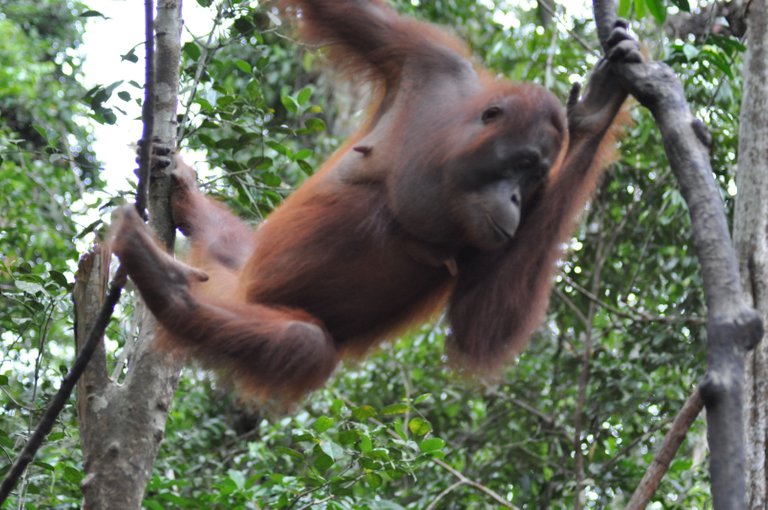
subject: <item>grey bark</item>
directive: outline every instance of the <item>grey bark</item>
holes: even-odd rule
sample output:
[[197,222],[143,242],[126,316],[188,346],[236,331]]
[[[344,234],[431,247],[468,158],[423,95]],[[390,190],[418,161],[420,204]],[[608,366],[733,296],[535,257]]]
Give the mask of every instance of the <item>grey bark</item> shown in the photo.
[[[735,252],[730,238],[724,209],[718,188],[714,180],[709,160],[710,136],[704,125],[691,114],[681,85],[672,69],[661,62],[650,62],[614,65],[617,78],[626,89],[651,111],[662,134],[666,153],[690,212],[694,246],[701,265],[705,297],[708,311],[707,342],[708,369],[700,389],[707,411],[708,437],[710,452],[710,470],[714,510],[745,509],[745,457],[743,423],[744,356],[762,339],[763,330],[761,318],[744,297]],[[616,17],[615,0],[594,0],[595,16],[603,45]]]
[[[92,361],[78,395],[84,460],[86,474],[81,486],[84,496],[84,509],[139,509],[164,432],[167,414],[178,380],[180,360],[151,347],[156,328],[152,316],[141,306],[135,312],[140,315],[139,337],[124,381],[119,385],[107,378],[104,357]],[[181,0],[159,0],[155,22],[157,45],[156,59],[155,136],[170,146],[176,146],[176,108],[178,95],[181,18]],[[174,241],[174,230],[170,210],[170,174],[152,175],[149,193],[150,224],[159,240],[170,250]],[[86,294],[103,296],[103,289],[91,288]],[[89,281],[98,282],[100,278],[92,277]]]
[[[734,238],[747,301],[751,299],[764,321],[768,320],[768,0],[752,0],[747,16],[747,51],[744,64],[745,83],[740,121],[738,170],[736,178],[738,192],[734,220]],[[747,358],[745,393],[746,457],[746,491],[748,508],[761,510],[768,507],[768,460],[766,454],[768,447],[768,343],[762,342]]]

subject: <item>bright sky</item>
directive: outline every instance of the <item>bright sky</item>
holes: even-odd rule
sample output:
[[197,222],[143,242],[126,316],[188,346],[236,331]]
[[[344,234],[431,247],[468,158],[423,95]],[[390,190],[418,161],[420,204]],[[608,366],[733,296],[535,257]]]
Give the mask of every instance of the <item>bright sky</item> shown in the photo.
[[[86,0],[93,7],[108,18],[91,18],[86,29],[82,51],[86,57],[84,67],[85,85],[89,88],[99,84],[107,85],[120,80],[132,80],[140,84],[144,83],[144,2],[139,0]],[[125,110],[129,115],[117,113],[117,122],[114,126],[96,125],[94,129],[96,140],[94,148],[98,157],[104,164],[104,178],[108,181],[108,190],[129,189],[128,183],[134,180],[135,156],[133,144],[140,138],[142,131],[139,106],[133,101],[125,103],[114,95],[110,104]],[[191,34],[202,35],[209,31],[214,16],[213,9],[201,8],[195,0],[185,0],[183,4],[183,16],[185,27],[182,33],[183,40],[192,40]],[[591,8],[589,0],[558,0],[572,14],[588,16]],[[515,26],[517,20],[500,12],[496,21],[503,25]],[[121,60],[121,55],[128,53],[133,47],[140,60],[135,63]],[[534,0],[506,0],[511,4],[524,4],[530,8],[535,6]],[[126,88],[134,97],[143,96],[143,92],[126,84]],[[490,0],[479,0],[485,3],[493,5]]]
[[[86,29],[82,51],[86,57],[84,66],[85,86],[89,88],[99,84],[107,85],[120,80],[127,82],[131,80],[144,85],[144,2],[137,0],[90,0],[91,7],[105,15],[109,19],[91,18]],[[94,148],[98,157],[104,164],[104,176],[112,189],[128,189],[127,181],[134,181],[135,155],[133,144],[141,137],[140,107],[133,101],[126,103],[114,96],[111,103],[128,112],[127,117],[117,112],[117,122],[111,126],[97,124],[94,128],[96,139]],[[190,33],[199,35],[207,33],[213,19],[211,11],[201,7],[193,0],[183,2],[183,15],[185,27],[182,33],[183,40],[191,40]],[[140,58],[138,62],[121,61],[121,55],[128,53],[133,47]],[[143,92],[129,85],[125,88],[135,97],[143,97]]]

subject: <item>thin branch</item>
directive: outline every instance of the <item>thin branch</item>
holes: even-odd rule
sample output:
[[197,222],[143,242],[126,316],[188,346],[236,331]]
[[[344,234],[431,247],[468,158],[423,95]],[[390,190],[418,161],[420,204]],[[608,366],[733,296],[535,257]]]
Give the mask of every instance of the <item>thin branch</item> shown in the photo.
[[541,420],[544,425],[567,440],[571,440],[571,437],[566,429],[556,421],[554,417],[538,409],[528,402],[522,399],[515,397],[510,397],[509,394],[496,390],[488,390],[487,395],[493,396],[502,399],[503,402],[508,402],[526,411]]
[[554,12],[553,7],[546,2],[539,2],[538,5],[545,11],[553,17],[556,21],[571,37],[575,41],[587,51],[597,55],[597,51],[593,48],[591,44],[585,40],[577,33],[571,29],[569,29],[558,14]]
[[[547,50],[547,56],[545,70],[545,75],[544,84],[545,88],[551,89],[554,81],[553,64],[554,59],[557,49],[558,36],[560,32],[557,30],[552,30],[552,35],[549,46]],[[547,4],[545,0],[540,0],[538,4]],[[549,5],[546,6],[551,8]],[[545,10],[547,9],[541,7]]]
[[[449,472],[464,484],[472,487],[485,494],[503,507],[518,510],[520,509],[509,502],[496,492],[482,484],[471,479],[445,462],[438,458],[432,458],[432,461],[445,469]],[[397,435],[390,431],[390,433],[396,436]]]
[[660,482],[668,470],[675,455],[686,436],[688,431],[703,407],[700,389],[696,388],[678,413],[670,429],[667,433],[660,448],[649,466],[627,505],[626,510],[641,510],[645,509],[658,488]]
[[433,510],[437,508],[437,503],[446,496],[461,486],[464,485],[464,481],[459,480],[448,487],[441,492],[426,508],[426,510]]
[[660,422],[644,432],[644,433],[638,436],[625,446],[607,462],[601,467],[601,473],[606,474],[624,457],[628,455],[637,445],[668,425],[673,420],[667,419]]
[[[696,316],[687,317],[681,316],[655,316],[642,311],[634,310],[629,312],[625,312],[607,303],[594,294],[580,285],[571,278],[565,274],[562,274],[562,279],[589,300],[617,316],[637,322],[651,322],[663,324],[678,324],[701,325],[706,324],[706,319],[702,317]],[[566,296],[562,295],[563,299]]]
[[[588,386],[591,368],[591,360],[593,353],[594,321],[596,306],[595,302],[590,302],[584,326],[584,349],[578,383],[578,389],[574,420],[574,426],[573,443],[576,480],[574,492],[574,509],[581,510],[581,494],[583,490],[585,477],[584,458],[582,450],[582,439],[584,412],[588,397]],[[596,249],[596,258],[592,278],[592,293],[596,295],[600,288],[602,271],[605,261],[605,236],[600,234]],[[600,209],[598,232],[604,232],[605,217],[603,209]]]
[[217,27],[221,24],[225,6],[225,2],[221,2],[218,7],[216,15],[213,22],[213,26],[210,31],[206,43],[202,46],[201,55],[198,59],[198,64],[195,71],[195,74],[184,113],[180,122],[180,126],[177,142],[179,146],[185,137],[192,106],[193,105],[204,70],[215,52],[211,51],[213,38]]
[[148,218],[147,207],[152,145],[152,140],[154,135],[155,87],[154,42],[154,4],[153,0],[145,0],[145,57],[146,61],[145,70],[145,95],[142,110],[143,127],[142,140],[139,151],[139,161],[138,182],[136,194],[136,208],[139,214],[146,222]]
[[[566,305],[576,316],[579,321],[586,324],[587,318],[581,310],[559,287],[555,287],[554,291],[555,295],[563,301]],[[565,276],[564,274],[562,276],[565,280]],[[570,281],[566,283],[570,285]]]

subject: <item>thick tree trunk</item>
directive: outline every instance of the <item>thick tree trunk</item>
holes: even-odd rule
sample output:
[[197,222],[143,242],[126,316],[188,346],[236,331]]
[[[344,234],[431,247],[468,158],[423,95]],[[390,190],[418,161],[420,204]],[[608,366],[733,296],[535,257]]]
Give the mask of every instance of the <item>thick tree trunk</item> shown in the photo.
[[[106,377],[105,356],[94,356],[78,393],[83,452],[86,475],[83,481],[84,509],[139,509],[164,432],[167,414],[178,380],[180,361],[151,347],[156,328],[154,320],[144,307],[138,305],[136,313],[140,315],[139,338],[133,346],[129,338],[124,348],[133,350],[125,380],[119,385]],[[176,108],[178,96],[181,19],[181,0],[160,0],[155,25],[157,35],[155,115],[155,136],[171,147],[176,143]],[[157,236],[169,250],[173,246],[174,230],[170,214],[170,175],[153,175],[149,192],[150,224]],[[82,263],[77,285],[93,285],[76,294],[93,297],[104,295],[99,276],[88,276],[91,269],[101,272],[98,258]],[[78,324],[86,324],[88,320],[86,299],[78,303]],[[78,329],[79,339],[83,333]]]
[[[614,64],[613,70],[624,87],[651,111],[661,132],[666,153],[690,212],[694,246],[701,266],[705,297],[708,312],[707,339],[708,371],[700,387],[702,399],[707,409],[708,440],[710,451],[710,471],[713,505],[716,510],[739,510],[745,507],[745,449],[743,417],[745,358],[763,336],[763,324],[759,315],[745,298],[740,278],[737,258],[729,234],[727,222],[718,187],[713,178],[709,155],[711,137],[703,124],[693,117],[684,95],[683,87],[670,67],[660,62]],[[611,31],[616,10],[615,0],[593,0],[598,32],[604,45]],[[759,106],[750,101],[749,110],[758,110]],[[756,59],[765,62],[765,55]]]
[[[744,287],[764,321],[768,324],[768,0],[754,0],[750,5],[747,17],[748,31],[748,48],[744,65],[745,81],[741,115],[736,208],[734,222],[734,236]],[[747,495],[749,509],[768,509],[768,460],[766,456],[768,445],[768,342],[762,341],[747,359],[745,399]]]

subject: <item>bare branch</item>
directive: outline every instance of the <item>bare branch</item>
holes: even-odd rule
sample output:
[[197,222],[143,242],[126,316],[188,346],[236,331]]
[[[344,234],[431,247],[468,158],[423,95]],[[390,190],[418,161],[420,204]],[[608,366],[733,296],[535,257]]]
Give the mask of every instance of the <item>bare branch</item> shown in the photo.
[[464,484],[470,486],[487,495],[497,503],[503,507],[518,510],[520,509],[509,502],[496,492],[482,484],[467,477],[462,473],[440,459],[434,458],[431,460],[436,464],[444,468]]
[[[708,310],[708,370],[701,388],[702,398],[708,410],[707,417],[710,441],[710,467],[714,509],[745,509],[743,410],[742,399],[744,372],[744,355],[762,339],[763,327],[760,317],[744,298],[736,259],[720,194],[713,177],[709,159],[711,137],[702,122],[694,118],[685,98],[683,89],[673,70],[662,62],[615,63],[612,70],[621,85],[651,111],[661,132],[668,159],[690,211],[694,245],[701,265],[705,297]],[[599,35],[604,45],[616,19],[614,0],[593,0]]]
[[[626,312],[603,301],[597,296],[580,285],[567,275],[561,274],[564,281],[575,289],[589,300],[615,315],[627,319],[637,322],[647,322],[665,324],[678,324],[701,325],[706,323],[706,319],[696,316],[685,317],[683,316],[655,316],[641,310],[634,310]],[[558,293],[559,298],[568,299],[564,294]]]
[[458,480],[458,481],[454,483],[442,491],[426,508],[426,510],[432,510],[436,509],[439,502],[442,499],[447,495],[466,483],[462,480]]
[[625,510],[643,510],[650,501],[667,471],[676,453],[686,436],[688,431],[703,407],[700,391],[698,387],[686,401],[676,417],[665,437],[662,444],[645,473]]
[[143,130],[142,139],[144,143],[140,145],[138,180],[136,195],[136,208],[139,214],[145,221],[148,219],[147,206],[152,146],[152,141],[154,134],[155,73],[154,56],[154,19],[153,15],[154,5],[153,0],[145,0],[145,71],[144,102],[142,108]]

